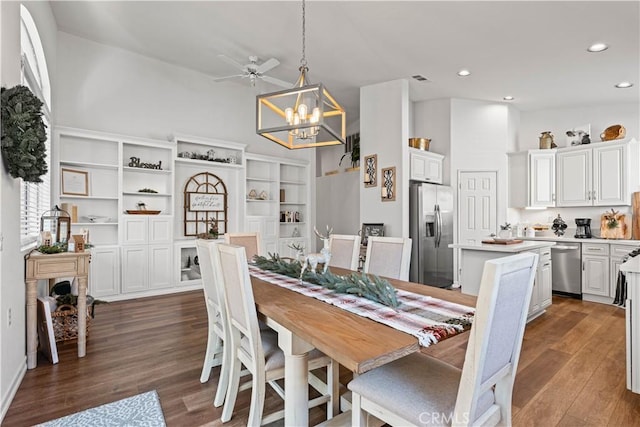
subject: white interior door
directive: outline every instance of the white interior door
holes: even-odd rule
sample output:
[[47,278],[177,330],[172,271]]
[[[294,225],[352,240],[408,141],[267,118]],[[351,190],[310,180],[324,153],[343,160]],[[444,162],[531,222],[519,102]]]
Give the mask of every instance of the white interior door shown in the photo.
[[468,171],[460,171],[459,176],[458,207],[459,228],[458,237],[458,243],[478,243],[497,231],[497,171],[480,172]]

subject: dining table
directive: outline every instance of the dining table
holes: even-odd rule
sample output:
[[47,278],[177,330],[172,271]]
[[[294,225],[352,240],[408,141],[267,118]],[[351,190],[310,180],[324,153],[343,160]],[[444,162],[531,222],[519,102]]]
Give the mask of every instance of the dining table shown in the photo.
[[[285,426],[308,426],[308,352],[316,348],[355,374],[360,374],[420,350],[418,339],[409,334],[319,300],[265,281],[252,274],[251,278],[255,301],[260,318],[278,333],[278,344],[285,354]],[[387,279],[395,288],[475,308],[476,297],[458,292],[395,279]],[[331,272],[341,275],[352,274],[349,270],[331,267]],[[464,332],[448,339],[467,339],[468,333]],[[334,413],[338,413],[336,401]]]

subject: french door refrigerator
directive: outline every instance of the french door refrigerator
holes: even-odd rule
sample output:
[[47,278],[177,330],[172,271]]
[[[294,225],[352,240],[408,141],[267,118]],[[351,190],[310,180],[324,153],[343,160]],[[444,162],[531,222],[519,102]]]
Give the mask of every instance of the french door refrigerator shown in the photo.
[[415,182],[411,182],[409,202],[410,216],[410,226],[409,230],[412,241],[412,254],[410,270],[410,281],[443,288],[451,286],[453,282],[453,250],[447,246],[453,243],[453,223],[454,219],[453,202],[453,191],[451,187],[439,185]]

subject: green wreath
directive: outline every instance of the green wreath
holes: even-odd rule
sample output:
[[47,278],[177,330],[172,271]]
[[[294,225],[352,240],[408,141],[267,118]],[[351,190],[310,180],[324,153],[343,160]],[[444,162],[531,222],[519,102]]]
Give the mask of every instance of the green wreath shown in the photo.
[[47,173],[46,152],[45,141],[47,140],[46,127],[42,119],[42,102],[26,86],[18,85],[9,89],[1,88],[1,120],[2,124],[1,145],[2,156],[5,164],[11,176],[15,178],[21,178],[25,181],[38,183],[42,181],[41,176]]

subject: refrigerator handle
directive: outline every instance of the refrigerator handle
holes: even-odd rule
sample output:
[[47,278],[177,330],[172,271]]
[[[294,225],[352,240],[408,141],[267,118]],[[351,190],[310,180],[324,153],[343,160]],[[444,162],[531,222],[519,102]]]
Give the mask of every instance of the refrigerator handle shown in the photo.
[[439,247],[441,239],[442,233],[442,220],[439,205],[435,205],[434,209],[436,218],[436,233],[435,248]]

